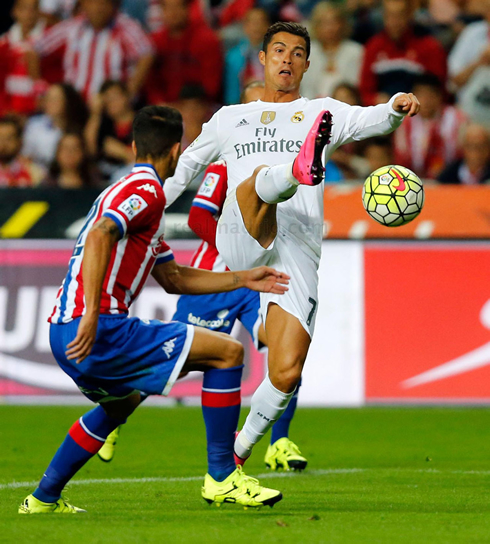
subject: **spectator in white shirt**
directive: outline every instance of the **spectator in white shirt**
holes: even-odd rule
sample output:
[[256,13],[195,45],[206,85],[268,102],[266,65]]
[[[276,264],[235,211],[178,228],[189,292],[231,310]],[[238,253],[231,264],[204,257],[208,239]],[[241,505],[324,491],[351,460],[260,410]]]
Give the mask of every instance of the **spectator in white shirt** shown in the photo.
[[68,132],[81,132],[87,119],[87,109],[80,95],[74,88],[67,84],[55,84],[50,86],[43,100],[43,114],[30,118],[26,124],[24,131],[24,142],[22,154],[42,166],[47,168],[54,159],[58,143],[63,133]]
[[481,0],[482,7],[485,11],[485,20],[468,25],[461,34],[448,58],[449,75],[452,83],[457,90],[458,101],[461,108],[473,121],[483,124],[490,129],[490,0]]
[[312,99],[319,97],[331,96],[335,88],[341,83],[347,83],[354,86],[358,86],[363,54],[363,47],[356,42],[346,39],[347,31],[347,21],[344,13],[340,7],[326,2],[319,2],[313,10],[311,26],[314,39],[311,45],[310,59],[312,68],[305,74],[301,88],[301,94],[306,97]]

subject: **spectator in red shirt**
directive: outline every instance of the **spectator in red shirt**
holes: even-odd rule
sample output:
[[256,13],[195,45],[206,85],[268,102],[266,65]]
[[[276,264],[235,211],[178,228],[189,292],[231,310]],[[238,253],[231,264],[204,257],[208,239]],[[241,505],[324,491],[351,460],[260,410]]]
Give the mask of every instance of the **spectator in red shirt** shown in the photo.
[[63,62],[63,73],[61,78],[64,82],[71,83],[86,99],[99,92],[102,83],[109,79],[121,80],[127,83],[128,89],[132,97],[136,96],[144,82],[153,61],[153,51],[151,43],[139,23],[119,11],[120,0],[80,0],[82,14],[71,18],[52,27],[35,45],[36,54],[30,54],[31,74],[35,77],[39,72],[39,57],[62,56]]
[[410,0],[384,0],[383,7],[384,30],[367,42],[361,74],[360,88],[363,101],[365,105],[371,105],[387,101],[393,94],[402,90],[406,92],[410,90],[416,76],[427,72],[435,74],[444,85],[446,78],[446,55],[442,46],[437,40],[420,29],[413,27],[413,13]]
[[25,115],[32,114],[36,110],[38,94],[46,88],[39,82],[35,82],[29,75],[28,67],[24,57],[26,49],[31,47],[34,40],[40,38],[45,30],[45,24],[40,18],[38,0],[15,0],[11,15],[15,21],[9,31],[0,37],[0,114],[10,112]]
[[29,160],[20,156],[22,141],[22,129],[18,120],[13,117],[0,118],[0,187],[28,187],[37,185],[42,179],[44,175],[44,171],[38,166]]
[[190,17],[188,0],[161,0],[166,27],[154,34],[153,38],[156,49],[156,59],[147,89],[147,99],[153,104],[177,102],[182,88],[188,84],[199,84],[205,89],[208,99],[216,101],[220,100],[223,65],[222,52],[220,42],[216,34],[203,22],[192,21]]

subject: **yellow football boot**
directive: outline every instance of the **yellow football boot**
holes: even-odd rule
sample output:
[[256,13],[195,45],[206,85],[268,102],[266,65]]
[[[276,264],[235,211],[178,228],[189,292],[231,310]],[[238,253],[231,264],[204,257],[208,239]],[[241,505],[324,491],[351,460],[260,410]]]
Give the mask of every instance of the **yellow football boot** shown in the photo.
[[101,460],[105,462],[109,462],[113,459],[115,452],[115,448],[119,436],[120,426],[113,431],[113,432],[108,435],[104,444],[98,452],[98,456]]
[[32,494],[24,499],[18,510],[18,514],[45,514],[49,513],[62,514],[70,514],[85,513],[86,510],[76,507],[68,503],[63,499],[61,498],[57,501],[53,503],[46,503],[36,499]]
[[286,470],[284,471],[295,470],[300,471],[305,469],[307,465],[307,459],[302,456],[298,446],[287,437],[283,437],[268,447],[265,457],[265,465],[272,470]]
[[258,480],[245,474],[241,466],[237,466],[236,470],[232,473],[222,482],[217,482],[208,474],[206,474],[202,491],[202,496],[206,502],[210,504],[215,503],[218,507],[223,503],[239,504],[245,507],[260,507],[264,505],[272,506],[283,498],[280,491],[263,487],[259,484]]

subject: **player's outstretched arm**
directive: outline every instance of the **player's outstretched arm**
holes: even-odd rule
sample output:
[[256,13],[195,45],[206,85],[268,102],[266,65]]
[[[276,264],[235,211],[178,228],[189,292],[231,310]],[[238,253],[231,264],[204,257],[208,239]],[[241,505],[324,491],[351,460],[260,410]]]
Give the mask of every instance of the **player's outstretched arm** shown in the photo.
[[85,243],[82,268],[85,302],[85,313],[80,321],[75,339],[68,344],[66,354],[68,359],[75,360],[79,364],[89,355],[95,341],[101,300],[102,287],[107,270],[113,246],[117,243],[120,236],[119,230],[115,222],[107,217],[103,217],[94,224],[87,236]]
[[[420,104],[416,96],[411,93],[397,93],[387,103],[369,107],[351,106],[337,102],[337,104],[343,104],[337,110],[333,109],[334,127],[334,143],[336,147],[352,141],[357,141],[376,136],[388,135],[400,126],[405,116],[413,116],[417,114],[420,108]],[[329,109],[328,98],[324,108]]]
[[234,272],[215,272],[179,265],[174,260],[154,266],[152,274],[158,283],[168,292],[174,294],[206,294],[231,291],[245,287],[256,291],[282,294],[288,290],[289,276],[268,267],[258,267],[250,270]]

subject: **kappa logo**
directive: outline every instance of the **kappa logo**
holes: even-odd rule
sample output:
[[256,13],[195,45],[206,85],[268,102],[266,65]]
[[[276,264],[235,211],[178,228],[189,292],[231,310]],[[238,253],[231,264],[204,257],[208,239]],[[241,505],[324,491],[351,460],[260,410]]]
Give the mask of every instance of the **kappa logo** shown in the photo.
[[276,116],[276,112],[272,111],[264,111],[263,113],[262,111],[261,120],[260,118],[261,123],[266,124],[266,125],[274,121]]
[[169,358],[170,358],[175,348],[175,342],[177,338],[178,337],[175,337],[165,342],[162,348],[168,359]]
[[235,128],[239,128],[240,127],[249,125],[248,121],[247,121],[244,119],[242,119],[235,127]]
[[141,190],[147,191],[151,193],[155,196],[156,199],[157,197],[158,199],[156,190],[154,186],[148,183],[145,184],[138,187],[138,189],[143,189]]

